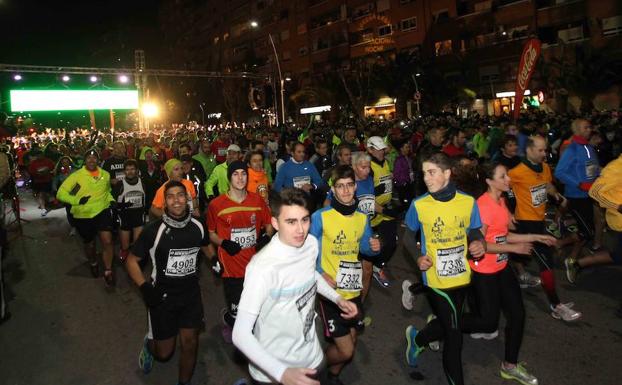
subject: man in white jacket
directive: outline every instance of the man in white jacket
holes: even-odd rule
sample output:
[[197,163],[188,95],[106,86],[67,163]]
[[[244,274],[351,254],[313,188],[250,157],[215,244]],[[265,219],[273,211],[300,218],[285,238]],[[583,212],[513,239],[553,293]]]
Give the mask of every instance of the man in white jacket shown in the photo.
[[309,201],[301,189],[288,188],[270,197],[272,225],[278,232],[266,247],[256,254],[247,266],[244,287],[239,304],[237,317],[233,333],[233,343],[249,360],[249,373],[256,384],[314,385],[325,384],[324,356],[315,330],[315,298],[316,292],[336,304],[343,312],[343,318],[354,318],[357,314],[356,304],[345,300],[331,288],[316,270],[316,263],[318,252],[318,242],[316,238],[308,235],[310,224]]

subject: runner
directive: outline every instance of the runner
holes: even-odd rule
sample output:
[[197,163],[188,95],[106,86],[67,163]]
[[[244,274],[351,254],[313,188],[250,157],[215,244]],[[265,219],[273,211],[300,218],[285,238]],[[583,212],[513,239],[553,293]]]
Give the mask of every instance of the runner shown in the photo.
[[487,252],[482,259],[468,261],[472,271],[472,292],[475,298],[475,308],[463,316],[463,332],[470,333],[472,338],[494,339],[498,334],[499,317],[502,309],[506,320],[505,333],[505,358],[501,365],[500,374],[502,378],[515,380],[526,385],[538,385],[538,380],[517,360],[522,340],[525,321],[525,313],[520,286],[514,273],[508,264],[508,252],[530,255],[534,241],[550,245],[555,244],[556,239],[550,235],[530,234],[517,234],[509,231],[513,226],[510,214],[502,194],[509,191],[510,182],[506,167],[499,163],[488,163],[480,166],[478,182],[484,179],[488,188],[476,201],[481,216],[482,228],[487,244]]
[[369,256],[377,255],[380,250],[380,241],[372,237],[372,232],[368,216],[358,210],[358,200],[355,196],[356,189],[355,174],[350,166],[338,166],[333,173],[331,190],[333,197],[330,205],[317,211],[312,215],[310,233],[319,240],[319,249],[317,268],[324,278],[342,297],[355,303],[358,308],[358,320],[344,319],[338,306],[329,301],[320,298],[319,303],[324,325],[325,336],[333,340],[325,352],[329,373],[329,384],[342,384],[338,377],[343,367],[353,358],[357,335],[356,328],[362,321],[363,310],[360,295],[363,288],[362,265],[359,259],[359,252]]
[[124,177],[120,182],[113,185],[112,192],[113,196],[116,200],[116,207],[119,215],[120,223],[120,230],[119,234],[120,242],[120,247],[119,258],[123,263],[128,256],[130,244],[130,236],[134,241],[137,240],[143,228],[145,213],[145,190],[142,182],[138,176],[138,163],[132,159],[127,159],[123,171]]
[[[165,208],[162,217],[148,224],[132,247],[126,263],[126,268],[132,280],[140,289],[144,301],[148,309],[148,331],[143,341],[143,345],[139,354],[139,366],[145,374],[151,372],[154,357],[162,361],[168,360],[175,351],[177,336],[180,340],[179,384],[186,384],[190,383],[196,362],[199,329],[203,326],[203,308],[197,271],[199,250],[206,251],[206,247],[209,243],[208,235],[200,221],[192,217],[188,208],[188,191],[183,183],[173,180],[164,184]],[[151,281],[145,280],[138,261],[144,258],[150,258],[152,265]]]
[[226,306],[223,312],[223,325],[222,334],[225,341],[231,344],[231,334],[236,319],[238,306],[244,283],[244,277],[247,265],[256,251],[256,246],[263,229],[268,237],[272,236],[273,230],[270,220],[270,213],[263,198],[257,194],[246,190],[248,181],[247,164],[241,161],[234,161],[228,167],[229,191],[211,201],[208,208],[207,219],[209,237],[212,243],[218,246],[218,259],[222,267],[222,275]]
[[[393,255],[397,247],[397,228],[398,224],[395,218],[400,215],[398,210],[391,207],[393,184],[393,175],[390,169],[389,163],[385,160],[385,151],[388,147],[381,137],[377,136],[372,136],[367,141],[367,150],[371,158],[370,164],[373,175],[375,194],[375,214],[371,221],[371,224],[375,233],[379,234],[382,244],[382,248],[380,256],[374,259],[373,266],[373,276],[380,286],[386,288],[390,287],[390,281],[385,272],[385,268],[390,259]],[[365,282],[371,281],[372,273],[372,262],[365,260],[363,263]]]
[[227,176],[228,165],[240,159],[241,148],[235,144],[231,144],[226,149],[226,160],[219,164],[214,168],[205,185],[205,191],[208,200],[218,195],[225,194],[229,189],[229,184]]
[[244,288],[240,301],[237,318],[233,332],[233,343],[250,359],[249,372],[256,383],[318,385],[326,375],[322,367],[324,355],[315,330],[315,298],[316,292],[338,305],[344,319],[354,319],[357,314],[356,304],[345,300],[328,284],[316,269],[316,262],[319,251],[318,240],[313,236],[307,236],[310,225],[309,199],[301,190],[287,188],[270,197],[272,226],[278,231],[267,246],[255,255],[247,267]]
[[[532,136],[527,139],[526,156],[520,164],[509,171],[508,175],[511,179],[511,186],[516,198],[516,208],[514,216],[518,223],[517,229],[519,233],[528,234],[546,234],[544,218],[545,219],[547,195],[554,197],[564,205],[565,199],[557,190],[552,183],[552,176],[548,164],[544,163],[546,156],[546,140],[540,136]],[[551,309],[551,314],[554,318],[566,321],[573,321],[580,318],[581,314],[560,301],[556,289],[553,269],[554,265],[553,256],[553,249],[547,245],[539,243],[533,247],[533,254],[539,263],[541,283],[549,301]]]
[[294,187],[299,188],[310,194],[315,190],[322,187],[324,183],[315,167],[310,162],[305,160],[305,146],[301,143],[296,143],[292,152],[293,155],[278,171],[272,188],[279,193],[280,189]]
[[[182,162],[177,159],[170,159],[165,163],[164,168],[169,179],[169,181],[179,181],[184,185],[189,195],[188,202],[192,215],[197,218],[200,217],[199,207],[197,199],[197,195],[193,183],[189,180],[184,178]],[[165,204],[165,197],[164,192],[166,183],[157,190],[150,209],[150,213],[156,218],[160,218],[164,212]]]
[[111,194],[110,179],[110,174],[98,166],[99,160],[99,155],[96,150],[91,149],[84,155],[85,165],[80,169],[69,175],[59,188],[57,195],[57,199],[72,206],[71,211],[77,231],[84,243],[85,253],[90,263],[91,273],[96,279],[99,275],[99,266],[96,255],[95,237],[99,235],[103,250],[102,255],[105,270],[104,279],[107,286],[111,286],[115,283],[112,268],[113,251],[112,230],[113,225],[110,206],[114,199]]
[[604,250],[597,252],[592,255],[585,256],[579,259],[566,259],[565,262],[567,278],[569,282],[574,283],[578,274],[582,269],[595,265],[615,263],[616,264],[622,264],[622,159],[622,155],[615,160],[609,163],[602,171],[601,175],[593,184],[589,191],[589,195],[598,202],[601,207],[606,208],[606,221],[612,233],[616,239],[614,244],[614,248],[611,252]]
[[449,384],[460,385],[464,384],[461,358],[462,344],[462,319],[463,303],[468,285],[471,278],[471,270],[467,258],[467,252],[474,258],[481,258],[485,252],[485,244],[482,234],[479,230],[481,226],[478,209],[472,197],[457,190],[451,181],[451,166],[449,158],[444,153],[437,153],[423,160],[422,169],[425,183],[429,192],[414,200],[406,215],[406,223],[409,229],[414,232],[421,230],[421,255],[417,260],[418,267],[422,272],[423,283],[428,287],[426,294],[435,315],[435,319],[430,319],[425,328],[419,331],[412,325],[407,327],[406,332],[407,345],[406,358],[409,366],[415,366],[419,355],[429,343],[443,340],[443,366]]
[[247,162],[249,166],[248,169],[248,179],[247,190],[257,194],[263,198],[268,203],[268,198],[270,186],[270,182],[267,174],[264,168],[264,153],[260,151],[253,151],[248,154],[248,158]]
[[117,141],[113,143],[111,158],[110,157],[104,161],[101,167],[110,174],[111,179],[110,181],[112,185],[123,180],[125,175],[124,172],[127,151],[124,141]]
[[28,171],[32,179],[32,183],[31,185],[33,193],[36,195],[38,204],[41,211],[41,216],[45,217],[49,211],[48,206],[49,195],[52,190],[52,183],[53,173],[55,166],[54,162],[50,159],[44,156],[40,150],[37,149],[30,152],[30,162],[28,167]]

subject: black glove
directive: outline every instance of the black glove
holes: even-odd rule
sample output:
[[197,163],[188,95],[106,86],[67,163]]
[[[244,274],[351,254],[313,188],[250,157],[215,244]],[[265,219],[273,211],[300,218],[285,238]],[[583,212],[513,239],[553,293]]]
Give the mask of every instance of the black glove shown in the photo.
[[402,210],[389,206],[383,208],[382,214],[395,218],[399,218],[401,216],[402,212]]
[[219,277],[222,275],[222,270],[223,272],[222,266],[217,256],[215,256],[210,260],[211,262],[211,269],[214,274]]
[[160,289],[155,287],[149,282],[145,282],[140,286],[140,290],[142,294],[144,302],[150,308],[154,307],[158,305],[163,302],[165,295]]
[[374,187],[374,193],[376,196],[384,194],[386,190],[386,185],[383,183],[380,184]]
[[83,205],[87,203],[90,198],[90,196],[85,196],[81,198],[80,197],[79,204],[79,205]]
[[222,241],[221,246],[229,255],[233,256],[240,252],[242,248],[239,244],[233,241],[226,239]]
[[124,210],[133,206],[132,202],[127,202],[123,201],[125,202],[117,202],[116,205],[116,209],[120,210]]
[[269,243],[271,239],[268,235],[264,233],[257,241],[255,248],[255,249],[257,252],[259,251]]

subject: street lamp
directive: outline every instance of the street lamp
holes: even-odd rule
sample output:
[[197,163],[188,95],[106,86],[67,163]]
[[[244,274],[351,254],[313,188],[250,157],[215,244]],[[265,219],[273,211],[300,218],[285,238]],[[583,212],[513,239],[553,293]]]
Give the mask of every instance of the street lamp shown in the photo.
[[98,77],[94,75],[93,75],[91,76],[90,77],[90,82],[95,83],[98,81]]
[[14,80],[17,81],[21,81],[23,79],[21,75],[19,74],[15,74],[13,77]]
[[[268,35],[272,47],[276,63],[277,63],[277,67],[280,83],[281,105],[281,112],[282,124],[285,125],[285,95],[284,84],[285,80],[283,79],[280,64],[279,58],[277,53],[273,38],[270,32]],[[258,28],[260,24],[256,21],[251,21],[249,25],[253,28]]]
[[129,82],[129,77],[126,75],[120,75],[118,79],[120,83],[125,84]]
[[70,77],[67,75],[63,75],[62,77],[62,81],[64,82],[68,82],[70,81]]

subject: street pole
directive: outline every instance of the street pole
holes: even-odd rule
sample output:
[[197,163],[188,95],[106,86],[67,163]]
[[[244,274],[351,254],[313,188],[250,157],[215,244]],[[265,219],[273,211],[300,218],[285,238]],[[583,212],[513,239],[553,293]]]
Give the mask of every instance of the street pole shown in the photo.
[[[417,115],[419,116],[421,115],[420,108],[420,102],[419,98],[415,98],[417,109]],[[419,94],[418,84],[416,80],[416,76],[415,75],[411,75],[412,78],[414,82],[416,90],[416,94]]]
[[[285,103],[284,98],[285,94],[284,87],[284,81],[282,77],[281,66],[280,68],[280,63],[274,42],[271,33],[269,33],[269,40],[270,40],[277,65],[278,73],[280,82],[281,104],[281,110],[282,124],[285,124]],[[277,120],[278,122],[278,117]]]
[[202,112],[202,125],[205,126],[205,123],[204,108],[202,104],[204,103],[200,103],[199,106]]

